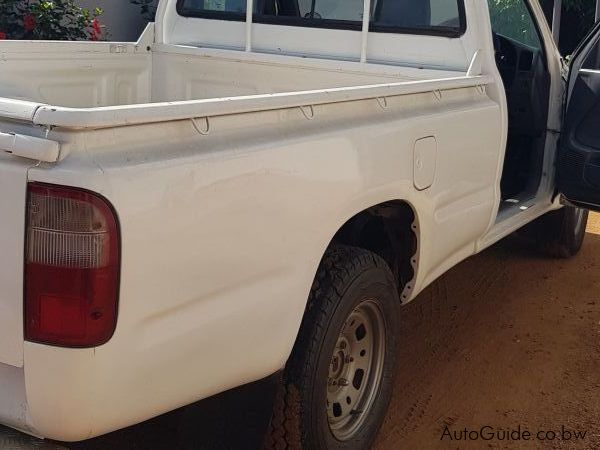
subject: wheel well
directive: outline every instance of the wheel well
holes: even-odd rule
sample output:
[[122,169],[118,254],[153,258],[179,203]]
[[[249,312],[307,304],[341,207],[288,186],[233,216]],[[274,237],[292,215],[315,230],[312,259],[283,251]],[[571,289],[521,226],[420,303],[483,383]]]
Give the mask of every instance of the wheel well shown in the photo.
[[398,283],[399,294],[403,295],[404,288],[410,288],[410,282],[414,278],[417,261],[416,257],[418,242],[416,216],[411,206],[406,202],[398,200],[384,203],[371,207],[355,215],[344,224],[332,239],[332,244],[344,244],[367,249],[381,256],[388,264]]

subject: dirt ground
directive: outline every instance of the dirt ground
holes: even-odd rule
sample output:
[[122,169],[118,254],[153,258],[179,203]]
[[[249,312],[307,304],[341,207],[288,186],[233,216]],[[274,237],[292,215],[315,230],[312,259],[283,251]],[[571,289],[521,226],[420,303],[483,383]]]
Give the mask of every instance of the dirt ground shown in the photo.
[[[376,450],[398,449],[563,448],[600,449],[600,215],[591,215],[584,247],[579,255],[571,260],[554,260],[541,257],[515,239],[508,239],[457,266],[437,281],[404,310],[402,345],[398,378],[388,415],[375,445]],[[78,449],[179,449],[198,448],[198,436],[194,436],[194,414],[186,414],[185,409],[94,442],[93,446],[79,445]],[[521,440],[506,440],[504,432],[514,439],[520,435]]]
[[[504,448],[600,448],[600,215],[593,214],[590,219],[583,249],[578,256],[570,260],[555,260],[543,258],[513,239],[509,239],[457,266],[427,289],[405,312],[405,334],[400,356],[401,366],[388,415],[375,446],[377,450],[393,449]],[[519,427],[531,433],[530,440],[449,440],[455,431],[479,431],[483,426],[495,429],[514,430]],[[573,431],[586,432],[585,439],[575,439]],[[486,427],[483,434],[488,438],[492,430]],[[543,441],[537,439],[537,432],[542,432]]]

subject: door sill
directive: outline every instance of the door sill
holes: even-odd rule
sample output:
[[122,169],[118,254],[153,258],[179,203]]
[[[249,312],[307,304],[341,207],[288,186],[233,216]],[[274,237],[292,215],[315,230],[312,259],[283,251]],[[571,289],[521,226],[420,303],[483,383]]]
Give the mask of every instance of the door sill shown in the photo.
[[515,203],[507,202],[500,207],[494,226],[476,243],[476,251],[478,252],[486,248],[530,222],[549,211],[555,209],[560,208],[560,203],[550,198],[541,198],[537,197]]
[[525,198],[511,198],[503,200],[500,205],[498,214],[495,223],[497,224],[514,216],[524,212],[533,207],[536,203],[535,197],[529,197]]

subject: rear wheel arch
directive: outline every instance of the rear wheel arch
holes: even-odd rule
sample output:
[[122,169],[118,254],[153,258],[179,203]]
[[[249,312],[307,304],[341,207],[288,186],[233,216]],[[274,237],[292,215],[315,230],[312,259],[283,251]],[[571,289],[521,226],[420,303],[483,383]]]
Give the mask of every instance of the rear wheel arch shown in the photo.
[[[298,353],[303,353],[303,347],[309,341],[307,327],[318,326],[313,324],[315,314],[328,305],[319,303],[323,294],[322,279],[330,269],[343,278],[340,268],[332,264],[333,255],[357,255],[368,260],[370,254],[374,265],[387,272],[394,291],[393,303],[399,309],[402,301],[407,300],[410,291],[413,287],[418,264],[419,236],[419,224],[416,210],[409,202],[402,200],[391,200],[371,206],[355,213],[341,224],[327,244],[315,272],[306,305],[296,337],[293,349],[288,358],[281,382],[268,437],[268,448],[276,448],[284,442],[300,442],[302,434],[299,421],[301,404],[296,377],[300,370]],[[399,320],[399,316],[393,319],[389,316],[388,320]]]
[[336,245],[345,245],[365,249],[378,255],[387,263],[395,278],[399,290],[399,294],[402,301],[407,300],[410,290],[414,288],[414,281],[418,267],[419,238],[420,232],[418,217],[416,210],[411,203],[404,200],[392,200],[377,204],[356,213],[341,225],[329,243],[327,250]]

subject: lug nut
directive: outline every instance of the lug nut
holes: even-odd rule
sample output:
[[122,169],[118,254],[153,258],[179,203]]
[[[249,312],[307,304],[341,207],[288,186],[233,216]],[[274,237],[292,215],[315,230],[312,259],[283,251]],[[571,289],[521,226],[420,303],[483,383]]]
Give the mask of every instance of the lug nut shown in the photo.
[[350,363],[354,361],[354,358],[352,356],[348,355],[347,355],[345,359],[345,363]]
[[343,378],[342,377],[339,381],[339,385],[342,386],[347,386],[349,385],[349,381]]

